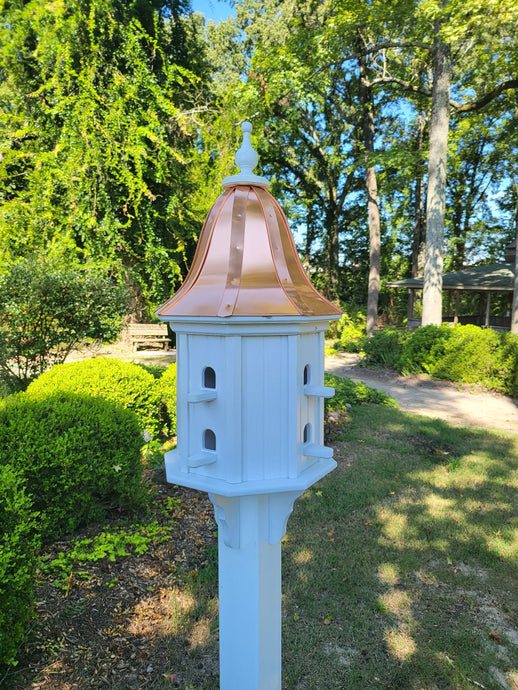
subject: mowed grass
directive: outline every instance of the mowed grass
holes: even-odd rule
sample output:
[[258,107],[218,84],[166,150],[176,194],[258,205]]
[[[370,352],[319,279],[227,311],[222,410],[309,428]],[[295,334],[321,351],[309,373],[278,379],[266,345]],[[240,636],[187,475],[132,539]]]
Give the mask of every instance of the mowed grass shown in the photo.
[[367,405],[352,408],[351,419],[334,445],[338,468],[297,500],[283,545],[283,687],[309,690],[326,689],[396,688],[422,690],[455,688],[518,689],[518,436],[472,428],[461,428],[380,406]]

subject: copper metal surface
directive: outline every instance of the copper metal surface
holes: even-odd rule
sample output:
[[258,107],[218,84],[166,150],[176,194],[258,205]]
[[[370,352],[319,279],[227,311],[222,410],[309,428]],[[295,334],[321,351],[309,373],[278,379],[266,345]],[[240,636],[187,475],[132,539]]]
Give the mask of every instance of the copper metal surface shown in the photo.
[[228,189],[216,200],[205,221],[191,268],[182,286],[175,295],[157,310],[156,314],[163,317],[186,316],[262,316],[293,315],[316,316],[341,314],[340,310],[320,295],[311,284],[302,267],[284,213],[273,197],[263,188],[253,185],[237,185]]

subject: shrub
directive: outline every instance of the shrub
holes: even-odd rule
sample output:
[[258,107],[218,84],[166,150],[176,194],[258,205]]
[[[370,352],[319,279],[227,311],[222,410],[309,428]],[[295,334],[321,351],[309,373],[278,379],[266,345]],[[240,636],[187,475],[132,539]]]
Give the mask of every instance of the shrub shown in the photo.
[[101,397],[136,413],[140,421],[142,431],[146,430],[154,437],[161,433],[164,422],[165,408],[161,401],[161,388],[153,375],[140,366],[120,360],[101,357],[57,365],[37,378],[27,389],[28,394],[48,394],[60,391],[80,391],[84,394]]
[[27,624],[32,616],[33,588],[37,563],[37,553],[39,546],[39,540],[35,526],[36,515],[33,511],[30,498],[26,494],[21,472],[7,464],[0,467],[0,665],[7,665],[13,662],[18,648],[24,637]]
[[501,392],[507,392],[513,395],[513,382],[516,378],[516,355],[518,338],[489,329],[485,329],[472,325],[460,325],[449,329],[450,335],[444,346],[444,351],[441,358],[431,368],[432,375],[436,378],[465,383],[477,383]]
[[87,341],[111,340],[117,337],[122,327],[122,317],[126,308],[126,294],[123,288],[115,284],[97,268],[92,266],[65,266],[46,258],[36,256],[17,260],[5,266],[0,274],[0,376],[12,391],[25,389],[32,378],[49,368],[52,364],[64,362],[71,350]]
[[10,396],[0,403],[0,466],[11,464],[24,476],[28,493],[32,496],[34,510],[41,512],[40,527],[43,535],[46,539],[61,535],[105,516],[107,510],[115,508],[132,508],[142,504],[144,497],[142,474],[141,449],[143,444],[140,426],[135,414],[107,400],[76,393],[60,392],[38,396],[34,390],[31,395],[22,393]]
[[166,408],[167,416],[166,430],[170,436],[176,435],[176,375],[177,371],[176,367],[176,363],[173,363],[167,367],[158,382],[162,402]]
[[402,353],[397,368],[403,375],[422,373],[420,372],[431,373],[438,360],[443,356],[445,345],[451,335],[451,328],[447,325],[438,326],[428,325],[417,329],[408,336],[405,340]]
[[335,347],[348,352],[359,352],[361,348],[361,343],[365,334],[366,318],[361,312],[352,314],[344,312],[341,318],[337,321],[331,323],[327,336],[335,340]]
[[371,336],[363,339],[362,344],[362,348],[365,353],[364,363],[371,366],[384,367],[398,369],[400,360],[405,342],[409,333],[401,330],[387,329],[379,331],[374,331]]
[[508,332],[504,332],[500,334],[501,336],[501,346],[502,350],[501,355],[504,369],[508,373],[505,382],[505,393],[514,397],[518,397],[518,335]]
[[136,365],[153,376],[154,379],[160,379],[164,373],[166,369],[166,367],[160,364],[146,364],[139,362],[135,362]]
[[334,375],[325,373],[325,385],[335,388],[335,394],[333,398],[326,399],[325,404],[325,409],[326,415],[331,410],[345,410],[348,405],[355,405],[365,403],[372,403],[391,406],[397,406],[397,402],[391,397],[382,391],[379,391],[369,387],[362,382],[355,382],[349,378],[344,378]]

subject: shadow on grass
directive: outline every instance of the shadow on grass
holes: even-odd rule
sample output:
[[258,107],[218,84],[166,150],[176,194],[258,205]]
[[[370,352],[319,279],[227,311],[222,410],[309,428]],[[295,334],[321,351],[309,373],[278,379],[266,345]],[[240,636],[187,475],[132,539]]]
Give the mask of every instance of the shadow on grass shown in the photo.
[[284,666],[285,688],[474,688],[477,683],[486,688],[518,688],[518,596],[515,583],[518,561],[518,436],[459,427],[377,406],[356,407],[344,438],[334,446],[339,468],[300,498],[290,521],[284,549],[284,595],[285,599]]

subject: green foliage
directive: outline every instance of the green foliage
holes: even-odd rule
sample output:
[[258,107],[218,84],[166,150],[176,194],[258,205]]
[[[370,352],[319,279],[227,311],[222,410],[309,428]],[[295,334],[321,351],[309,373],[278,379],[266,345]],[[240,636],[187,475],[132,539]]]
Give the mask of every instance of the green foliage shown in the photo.
[[54,2],[50,12],[47,0],[6,3],[0,19],[0,130],[2,134],[0,146],[0,256],[18,256],[57,244],[82,260],[101,257],[118,276],[130,274],[139,297],[164,300],[190,257],[204,213],[194,199],[192,170],[197,168],[196,123],[190,111],[205,101],[205,61],[201,35],[195,24],[187,18],[185,0],[84,0],[74,3]]
[[40,512],[40,527],[43,537],[47,539],[69,532],[91,521],[101,519],[109,509],[132,508],[142,504],[145,496],[143,488],[141,454],[142,439],[140,425],[135,414],[109,401],[80,393],[35,391],[31,393],[19,393],[0,402],[0,466],[11,464],[25,479],[28,494],[32,496],[34,509]]
[[404,346],[409,334],[404,330],[385,329],[384,330],[372,332],[371,336],[362,340],[362,349],[365,354],[364,364],[376,367],[384,367],[398,369]]
[[28,393],[36,395],[79,391],[83,394],[99,397],[132,411],[138,416],[142,431],[147,431],[152,437],[156,437],[162,433],[165,421],[166,409],[161,400],[162,386],[152,375],[141,366],[116,359],[101,357],[57,365],[37,378],[27,389]]
[[18,648],[26,632],[26,626],[32,615],[33,589],[37,562],[37,553],[39,546],[36,524],[37,514],[33,511],[31,499],[26,493],[22,471],[7,463],[0,466],[0,666],[13,663]]
[[335,341],[335,347],[346,352],[358,352],[361,350],[362,340],[365,335],[366,323],[366,317],[362,312],[358,311],[354,312],[347,309],[339,320],[332,323],[327,335]]
[[437,362],[443,356],[445,346],[451,335],[452,331],[449,326],[443,325],[439,327],[430,325],[417,329],[405,340],[403,351],[397,369],[404,374],[431,373]]
[[109,341],[116,338],[122,327],[122,317],[126,308],[125,291],[95,267],[66,266],[44,256],[36,256],[7,263],[0,273],[0,377],[11,390],[24,389],[33,377],[38,375],[55,363],[63,362],[72,349],[88,341]]
[[444,346],[444,352],[431,369],[431,373],[434,378],[443,379],[465,383],[476,383],[494,390],[514,396],[518,395],[518,336],[508,333],[497,332],[490,329],[482,329],[473,325],[456,326],[450,329],[450,335]]
[[172,363],[167,368],[159,380],[159,387],[161,399],[167,410],[167,431],[169,436],[174,436],[176,432],[176,363]]
[[392,367],[404,375],[426,373],[437,379],[445,379],[455,382],[477,384],[513,396],[518,396],[518,336],[507,332],[498,332],[491,329],[484,329],[474,325],[461,325],[453,327],[446,325],[438,327],[429,325],[410,332],[387,329],[373,333],[372,337],[365,339],[363,348],[366,354],[364,361],[367,365]]
[[165,367],[160,364],[146,364],[139,362],[135,362],[135,364],[153,376],[154,379],[160,379],[165,371]]
[[136,524],[127,529],[122,527],[103,531],[92,538],[77,539],[73,540],[70,549],[64,552],[60,552],[57,558],[52,560],[44,565],[44,571],[52,573],[57,573],[59,577],[59,584],[63,589],[68,589],[71,575],[79,567],[105,559],[114,563],[117,559],[135,554],[140,555],[146,552],[152,543],[170,538],[170,534],[162,534],[162,529],[157,521],[144,524]]
[[325,385],[335,388],[335,394],[333,398],[326,399],[325,404],[325,410],[326,414],[332,410],[346,410],[348,406],[366,403],[370,403],[397,407],[397,402],[383,391],[379,391],[369,387],[362,382],[355,382],[345,376],[345,378],[325,373]]

